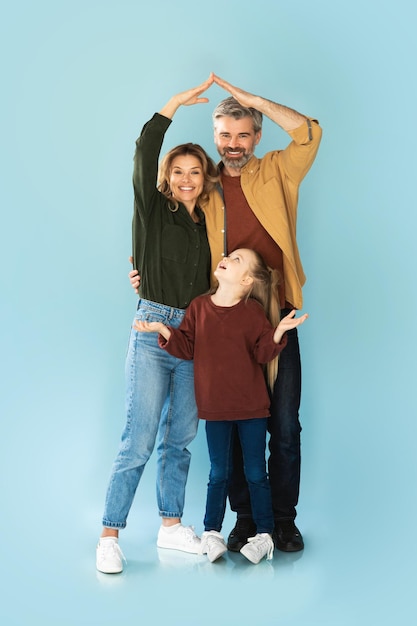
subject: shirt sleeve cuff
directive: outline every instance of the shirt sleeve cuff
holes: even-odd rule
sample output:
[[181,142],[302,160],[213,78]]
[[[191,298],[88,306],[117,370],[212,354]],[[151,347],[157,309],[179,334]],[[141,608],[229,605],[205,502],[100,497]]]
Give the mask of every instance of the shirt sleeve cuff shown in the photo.
[[321,135],[321,129],[318,120],[311,118],[307,118],[300,126],[293,130],[289,132],[290,135],[294,141],[298,144],[305,144],[309,143],[315,139],[319,139]]

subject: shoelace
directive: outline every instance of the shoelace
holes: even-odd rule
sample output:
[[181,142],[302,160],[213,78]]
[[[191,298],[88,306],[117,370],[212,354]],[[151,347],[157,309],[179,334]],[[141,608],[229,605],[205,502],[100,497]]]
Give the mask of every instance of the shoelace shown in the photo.
[[127,561],[118,543],[113,541],[111,542],[105,542],[104,544],[100,544],[100,545],[102,552],[103,558],[105,559],[109,557],[111,552],[116,552],[119,557],[126,563],[127,563]]
[[186,526],[188,527],[183,527],[181,528],[181,532],[184,536],[185,540],[189,543],[192,543],[197,537],[194,531],[194,527],[192,526]]
[[210,546],[214,546],[213,545],[217,546],[218,544],[219,537],[209,534],[208,535],[204,535],[201,540],[200,549],[200,554],[204,554],[209,550]]
[[255,549],[259,556],[263,552],[265,545],[268,545],[268,550],[266,556],[267,560],[271,560],[273,556],[274,547],[272,539],[270,543],[266,537],[261,537],[257,535],[253,537],[248,538],[248,540]]

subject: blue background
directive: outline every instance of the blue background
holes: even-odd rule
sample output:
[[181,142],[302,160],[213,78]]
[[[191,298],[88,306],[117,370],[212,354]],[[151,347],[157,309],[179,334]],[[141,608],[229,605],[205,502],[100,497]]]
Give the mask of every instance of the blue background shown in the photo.
[[[416,518],[415,402],[416,293],[415,284],[416,70],[415,8],[411,0],[337,3],[332,0],[288,2],[261,0],[251,4],[234,0],[221,4],[178,1],[19,0],[2,4],[0,25],[1,267],[1,480],[2,596],[0,616],[6,626],[112,624],[116,622],[188,624],[283,624],[290,626],[332,626],[409,623],[415,613]],[[232,83],[318,118],[325,132],[318,156],[300,191],[298,240],[308,280],[304,292],[309,321],[300,331],[303,361],[303,468],[298,521],[306,542],[306,552],[292,555],[276,552],[274,562],[247,567],[236,554],[215,565],[189,555],[158,553],[154,542],[159,524],[154,491],[155,461],[147,467],[122,542],[129,563],[122,576],[101,576],[95,572],[95,552],[107,480],[123,424],[124,360],[135,299],[128,282],[132,204],[131,174],[134,142],[144,122],[175,93],[202,82],[212,70]],[[215,85],[209,92],[210,104],[179,110],[165,140],[164,151],[185,140],[200,142],[215,157],[211,126],[211,110],[226,94]],[[203,428],[191,447],[193,454],[184,520],[201,532],[208,468]],[[267,120],[257,154],[286,145],[288,136]],[[228,512],[224,528],[227,535],[235,518]]]

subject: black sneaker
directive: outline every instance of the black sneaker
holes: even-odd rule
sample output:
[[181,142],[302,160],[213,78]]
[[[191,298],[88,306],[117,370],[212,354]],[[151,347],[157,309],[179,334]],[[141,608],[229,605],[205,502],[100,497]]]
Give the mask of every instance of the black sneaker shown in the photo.
[[243,546],[248,543],[248,538],[256,535],[257,529],[255,524],[252,518],[242,517],[237,519],[236,525],[230,533],[228,538],[227,545],[228,550],[235,552],[239,552]]
[[284,520],[280,521],[276,521],[273,535],[273,539],[276,547],[280,550],[286,552],[294,552],[303,550],[304,544],[302,536],[299,530],[296,526],[293,520]]

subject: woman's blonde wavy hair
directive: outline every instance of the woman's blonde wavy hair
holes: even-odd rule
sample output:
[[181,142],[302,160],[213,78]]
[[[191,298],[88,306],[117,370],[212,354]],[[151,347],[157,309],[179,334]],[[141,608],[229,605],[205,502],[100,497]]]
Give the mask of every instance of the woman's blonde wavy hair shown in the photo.
[[177,211],[179,205],[178,201],[173,197],[169,183],[173,160],[179,156],[195,156],[199,161],[203,171],[204,180],[202,193],[199,198],[204,201],[207,200],[210,193],[215,187],[219,179],[219,171],[217,165],[199,144],[189,143],[179,145],[167,152],[161,161],[159,168],[158,179],[158,189],[171,201],[171,211]]

